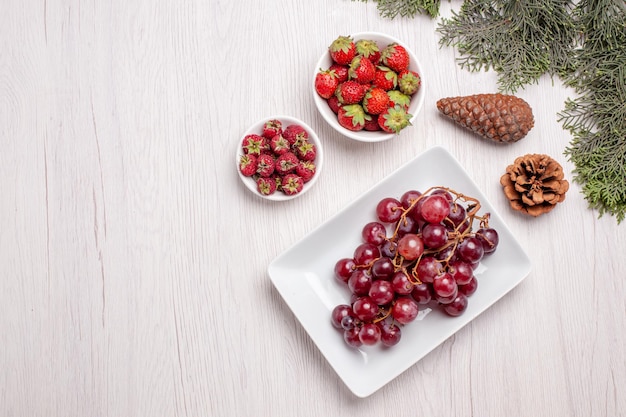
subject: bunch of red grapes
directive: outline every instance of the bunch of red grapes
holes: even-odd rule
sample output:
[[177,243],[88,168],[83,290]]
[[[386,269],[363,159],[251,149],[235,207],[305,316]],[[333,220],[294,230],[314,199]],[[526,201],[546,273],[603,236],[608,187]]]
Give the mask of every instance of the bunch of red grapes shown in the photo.
[[489,214],[479,215],[480,201],[445,187],[433,187],[422,193],[416,190],[407,191],[399,199],[388,197],[379,201],[376,208],[376,221],[365,224],[362,230],[362,242],[355,249],[352,257],[338,260],[334,268],[335,277],[349,288],[352,296],[349,304],[341,304],[332,309],[331,320],[333,326],[342,331],[345,342],[350,346],[375,345],[394,346],[400,341],[403,326],[415,320],[422,305],[440,308],[449,316],[459,316],[466,310],[469,297],[477,290],[478,282],[474,273],[484,256],[491,254],[496,250],[499,240],[497,231],[488,225]]

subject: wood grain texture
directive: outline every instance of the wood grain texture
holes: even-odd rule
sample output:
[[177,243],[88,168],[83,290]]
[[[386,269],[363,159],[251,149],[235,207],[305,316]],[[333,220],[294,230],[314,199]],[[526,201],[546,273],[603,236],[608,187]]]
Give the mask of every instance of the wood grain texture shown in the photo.
[[[525,140],[507,147],[495,147],[441,119],[433,103],[440,97],[495,91],[494,73],[469,73],[456,67],[454,50],[437,45],[436,22],[427,18],[386,20],[379,17],[375,4],[337,0],[302,2],[271,0],[262,4],[254,1],[27,1],[7,0],[0,15],[0,341],[0,415],[10,417],[65,416],[331,416],[427,415],[432,416],[626,416],[626,401],[622,387],[626,384],[625,227],[590,210],[574,182],[563,205],[534,220],[510,211],[497,181],[508,164],[524,153],[547,153],[562,163],[571,181],[573,168],[562,153],[570,138],[555,120],[570,92],[547,78],[519,93],[535,110],[536,126]],[[517,236],[533,262],[533,273],[517,288],[410,369],[368,399],[357,399],[346,389],[270,283],[266,267],[278,255],[399,166],[436,143],[443,145],[458,159]],[[310,88],[315,62],[335,36],[368,30],[384,32],[404,40],[423,61],[426,103],[414,126],[396,139],[378,144],[355,143],[334,132],[315,110]],[[280,204],[261,201],[241,185],[233,163],[238,137],[251,123],[274,114],[289,114],[303,119],[317,130],[325,146],[325,169],[315,188],[301,198]],[[442,15],[458,5],[442,2]]]

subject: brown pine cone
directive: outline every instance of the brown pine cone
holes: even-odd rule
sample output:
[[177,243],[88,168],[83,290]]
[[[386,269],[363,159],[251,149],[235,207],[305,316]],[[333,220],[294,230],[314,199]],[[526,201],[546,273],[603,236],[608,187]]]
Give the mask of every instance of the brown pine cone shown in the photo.
[[469,129],[483,137],[499,143],[514,143],[525,137],[535,124],[532,110],[528,103],[519,97],[497,93],[492,94],[481,94],[459,97],[443,98],[437,101],[438,110],[459,124]]
[[539,154],[528,154],[515,159],[514,163],[506,168],[506,172],[499,181],[504,188],[504,193],[508,199],[512,208],[535,217],[548,212],[555,208],[557,203],[562,202],[569,187],[568,181],[564,179],[564,173],[561,165],[556,161],[547,155]]

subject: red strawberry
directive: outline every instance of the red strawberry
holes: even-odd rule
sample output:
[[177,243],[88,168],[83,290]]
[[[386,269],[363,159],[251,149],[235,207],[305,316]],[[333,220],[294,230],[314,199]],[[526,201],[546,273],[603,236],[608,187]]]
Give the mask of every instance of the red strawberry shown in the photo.
[[339,103],[339,100],[336,95],[333,95],[327,100],[328,104],[332,111],[336,114],[338,113],[340,106],[341,108],[341,103]]
[[277,173],[281,175],[287,174],[295,170],[295,168],[300,162],[298,158],[294,153],[290,151],[285,153],[281,155],[276,159],[275,168]]
[[322,70],[320,69],[316,75],[315,80],[315,87],[316,91],[322,98],[327,99],[334,94],[336,89],[339,84],[338,78],[333,70]]
[[360,39],[355,42],[356,49],[357,55],[361,55],[370,60],[373,64],[377,64],[380,58],[381,54],[380,50],[378,46],[374,41],[366,39]]
[[334,71],[338,81],[340,83],[347,81],[349,76],[348,73],[349,70],[349,66],[345,65],[341,65],[334,63],[328,69]]
[[364,126],[364,130],[369,131],[378,131],[382,130],[378,123],[378,119],[377,116],[373,116],[368,120],[366,119]]
[[249,134],[244,137],[242,144],[242,148],[245,154],[259,155],[264,152],[267,148],[267,139],[259,135],[255,134]]
[[304,128],[300,125],[296,124],[291,124],[293,125],[289,125],[284,129],[283,134],[283,136],[291,143],[289,144],[294,144],[296,141],[296,136],[300,133],[301,133],[307,138],[308,138],[308,134]]
[[352,38],[348,36],[340,36],[334,40],[329,47],[329,51],[332,61],[338,64],[343,65],[348,65],[352,60],[356,54],[356,47],[354,42]]
[[344,105],[339,109],[338,116],[338,121],[340,125],[352,131],[358,131],[363,129],[367,119],[371,119],[371,116],[365,113],[365,112],[360,104]]
[[365,95],[363,101],[363,108],[366,112],[370,114],[375,115],[382,113],[388,106],[389,101],[389,97],[387,93],[384,89],[378,87],[374,87],[369,90]]
[[281,188],[284,193],[288,195],[294,195],[302,191],[304,184],[303,178],[295,174],[291,173],[284,176],[282,180]]
[[342,105],[353,104],[359,103],[363,98],[366,92],[368,87],[358,82],[353,80],[349,80],[339,85],[336,92],[336,95]]
[[398,90],[392,90],[387,92],[390,99],[389,106],[393,107],[397,105],[401,106],[408,110],[411,101],[411,97],[403,93]]
[[270,148],[274,154],[279,155],[289,151],[291,145],[287,139],[281,133],[274,136],[270,141]]
[[375,77],[372,84],[387,91],[395,89],[397,85],[397,75],[394,71],[387,67],[383,66],[378,66],[376,70]]
[[257,157],[252,154],[245,154],[240,156],[240,161],[239,166],[241,173],[245,176],[251,176],[255,174],[257,169]]
[[404,47],[396,43],[392,43],[385,47],[381,53],[381,62],[386,66],[393,70],[397,73],[399,73],[408,68],[410,60],[408,53]]
[[262,177],[268,177],[272,175],[275,169],[275,161],[273,156],[269,154],[261,154],[257,160],[257,173]]
[[315,144],[305,139],[305,140],[299,142],[295,148],[296,153],[300,160],[308,161],[312,161],[316,159],[317,149]]
[[357,55],[351,62],[349,68],[349,78],[354,80],[362,84],[370,83],[374,78],[376,70],[375,66],[369,59],[359,55]]
[[278,134],[282,133],[282,122],[276,119],[272,119],[265,122],[263,127],[263,131],[262,136],[268,139],[271,139]]
[[295,173],[302,178],[305,183],[311,180],[315,174],[316,170],[316,164],[312,161],[301,161],[296,168]]
[[270,195],[275,192],[277,188],[277,184],[275,179],[270,177],[259,177],[256,181],[257,185],[257,189],[260,194],[265,195]]
[[410,125],[410,120],[411,116],[402,106],[396,105],[396,106],[387,108],[387,110],[378,116],[378,122],[382,130],[389,133],[398,133],[404,128]]
[[421,78],[417,72],[406,69],[398,75],[398,88],[401,92],[410,96],[416,93],[419,89],[421,85]]

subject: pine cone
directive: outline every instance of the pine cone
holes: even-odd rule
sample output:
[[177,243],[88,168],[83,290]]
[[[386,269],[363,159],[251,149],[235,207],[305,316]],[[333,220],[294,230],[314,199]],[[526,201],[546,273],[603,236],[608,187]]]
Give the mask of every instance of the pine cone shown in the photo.
[[495,93],[493,94],[481,94],[461,97],[441,98],[437,103],[438,110],[459,124],[469,129],[483,137],[501,143],[514,143],[525,137],[535,124],[531,106],[525,101],[517,96]]
[[506,172],[499,181],[504,188],[504,193],[509,200],[512,208],[535,217],[548,212],[555,208],[557,203],[564,201],[565,195],[569,188],[569,183],[564,178],[564,173],[561,165],[556,161],[547,155],[539,154],[528,154],[515,159],[514,163],[506,168]]

